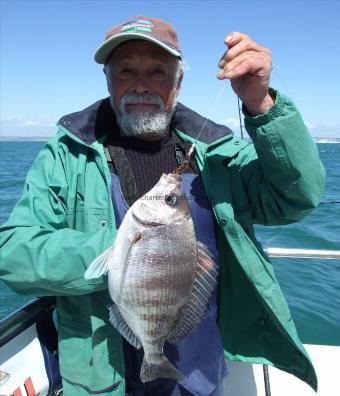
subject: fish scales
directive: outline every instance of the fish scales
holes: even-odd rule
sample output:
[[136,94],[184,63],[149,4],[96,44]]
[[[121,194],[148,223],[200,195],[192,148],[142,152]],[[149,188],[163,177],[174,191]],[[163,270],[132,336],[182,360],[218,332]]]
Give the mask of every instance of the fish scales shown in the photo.
[[[169,330],[173,325],[179,308],[184,305],[188,298],[187,290],[191,288],[194,271],[196,264],[196,249],[192,248],[188,238],[179,238],[177,225],[164,229],[164,236],[158,245],[154,241],[159,231],[154,229],[147,229],[145,240],[151,242],[133,250],[129,259],[130,263],[127,274],[130,283],[124,288],[127,292],[120,296],[120,303],[127,311],[132,312],[133,318],[129,319],[129,323],[138,321],[139,325],[136,333],[140,339],[144,339],[151,331],[155,336],[151,343],[155,343],[158,339],[162,340],[169,334]],[[159,259],[161,252],[168,252],[168,258],[165,262]],[[181,282],[182,287],[175,289],[171,286]],[[177,252],[189,252],[188,257],[184,257]],[[144,321],[143,316],[147,312],[150,316]],[[187,245],[184,249],[178,248],[182,244]],[[162,314],[162,322],[156,319]],[[182,262],[191,264],[177,265]],[[144,260],[141,260],[141,255],[144,255]]]
[[150,381],[160,377],[180,379],[183,375],[164,357],[163,350],[165,341],[176,342],[190,333],[198,324],[204,312],[216,281],[217,271],[206,247],[197,241],[188,203],[181,190],[181,176],[176,174],[163,174],[156,186],[134,203],[128,211],[118,231],[114,244],[91,264],[84,276],[89,278],[108,273],[109,292],[114,304],[110,309],[110,321],[131,344],[144,349],[144,359],[141,370],[141,381]]

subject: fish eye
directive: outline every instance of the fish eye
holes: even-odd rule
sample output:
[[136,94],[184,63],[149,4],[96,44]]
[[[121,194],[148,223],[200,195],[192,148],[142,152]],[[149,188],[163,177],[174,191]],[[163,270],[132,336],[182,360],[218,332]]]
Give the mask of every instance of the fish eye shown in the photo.
[[179,199],[179,196],[174,194],[170,194],[165,196],[165,203],[170,206],[174,206],[178,203]]

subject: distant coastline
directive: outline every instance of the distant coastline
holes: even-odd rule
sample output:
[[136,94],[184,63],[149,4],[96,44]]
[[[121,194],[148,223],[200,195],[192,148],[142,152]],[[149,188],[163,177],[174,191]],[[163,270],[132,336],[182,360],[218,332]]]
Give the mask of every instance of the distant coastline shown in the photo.
[[46,141],[52,137],[53,136],[0,136],[0,141]]
[[340,143],[340,138],[322,138],[324,137],[317,138],[313,137],[314,141],[317,143]]
[[[0,136],[0,141],[46,141],[52,137],[53,136]],[[335,144],[340,143],[340,138],[332,137],[313,137],[314,141],[317,143],[337,143]],[[246,138],[245,140],[251,140],[247,138]]]

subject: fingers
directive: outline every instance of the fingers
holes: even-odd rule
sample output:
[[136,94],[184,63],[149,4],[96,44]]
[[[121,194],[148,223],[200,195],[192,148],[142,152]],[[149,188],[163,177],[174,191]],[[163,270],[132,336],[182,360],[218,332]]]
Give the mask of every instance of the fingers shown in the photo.
[[244,75],[249,74],[256,76],[263,77],[267,74],[263,65],[263,59],[259,57],[250,57],[239,61],[233,66],[232,70],[222,71],[218,73],[217,78],[221,80],[226,79],[235,79]]
[[270,72],[271,64],[271,55],[268,49],[260,46],[256,43],[247,35],[237,32],[232,32],[226,37],[224,41],[228,46],[228,50],[224,53],[219,62],[218,65],[222,70],[217,74],[217,78],[221,79],[228,78],[235,78],[240,77],[242,72],[247,73],[262,75]]
[[264,76],[270,72],[271,65],[271,61],[267,54],[262,52],[252,51],[247,51],[242,53],[235,58],[228,62],[217,75],[217,79],[233,78],[237,78],[245,74],[248,74],[260,76]]
[[228,49],[221,58],[219,65],[221,68],[225,64],[244,52],[249,51],[258,51],[260,52],[262,48],[247,36],[243,34],[237,33],[236,32],[227,36],[224,43],[228,44]]

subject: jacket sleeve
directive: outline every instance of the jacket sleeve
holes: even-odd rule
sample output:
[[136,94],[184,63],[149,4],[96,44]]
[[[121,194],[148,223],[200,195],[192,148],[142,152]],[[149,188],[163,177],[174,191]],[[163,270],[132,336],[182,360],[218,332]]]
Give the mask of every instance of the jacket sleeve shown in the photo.
[[88,265],[104,250],[113,242],[114,234],[106,229],[101,229],[95,232],[85,233],[68,228],[65,220],[66,208],[62,193],[58,194],[49,185],[57,166],[60,175],[61,162],[58,157],[58,138],[53,138],[46,145],[39,154],[27,176],[22,196],[13,210],[8,220],[0,229],[0,277],[14,292],[24,295],[44,296],[49,295],[77,295],[89,293],[103,289],[107,287],[106,280],[101,278],[90,281],[84,279],[84,273]]
[[300,220],[319,204],[322,196],[325,182],[325,171],[319,157],[318,150],[303,121],[297,109],[290,99],[276,92],[276,100],[274,105],[266,114],[253,117],[247,114],[245,110],[245,127],[254,144],[240,151],[241,171],[241,176],[245,186],[254,222],[259,224],[272,225],[279,225],[286,224]]

